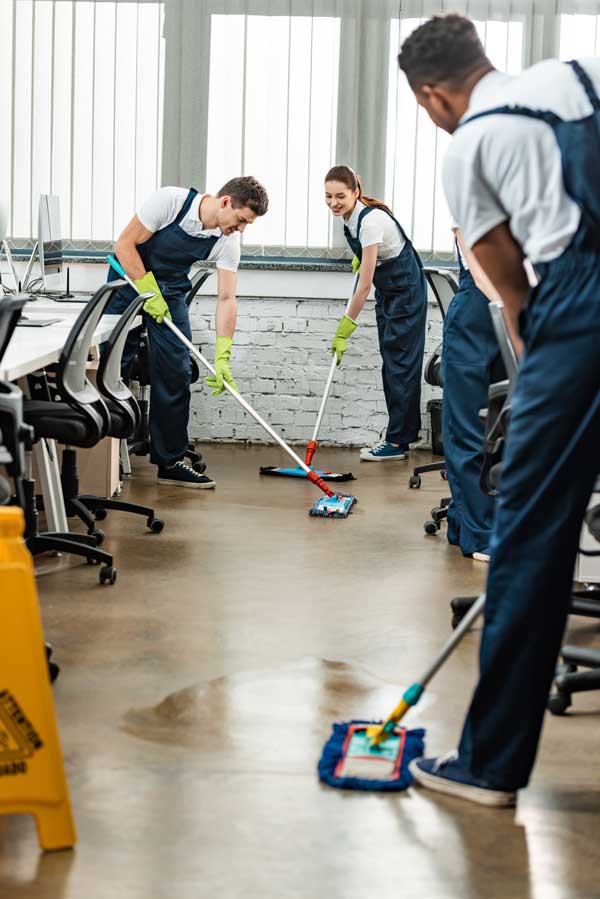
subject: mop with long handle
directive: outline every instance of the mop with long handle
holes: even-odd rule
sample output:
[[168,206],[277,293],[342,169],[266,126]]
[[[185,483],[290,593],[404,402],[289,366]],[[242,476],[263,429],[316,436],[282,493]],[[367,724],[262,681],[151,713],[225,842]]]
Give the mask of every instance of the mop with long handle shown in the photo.
[[[304,461],[307,466],[312,467],[312,461],[318,445],[317,438],[336,370],[338,366],[336,356],[334,352],[332,359],[329,372],[316,421],[312,437],[308,442]],[[305,471],[301,468],[287,468],[267,466],[260,468],[260,475],[307,478]],[[316,472],[326,481],[344,482],[355,479],[351,473],[338,473],[327,471]],[[346,314],[356,290],[359,278],[358,273],[353,281],[352,289],[346,307]]]
[[[319,517],[346,518],[357,500],[354,496],[335,493],[331,490],[317,472],[313,471],[306,464],[236,390],[224,380],[224,387],[236,400],[257,422],[294,460],[305,472],[308,479],[323,491],[325,496],[319,499],[309,511],[309,515]],[[163,322],[186,347],[192,356],[212,375],[216,374],[214,367],[173,323],[170,319],[164,317]],[[140,292],[134,282],[129,277],[116,258],[110,255],[106,257],[110,266],[139,294]]]
[[385,720],[379,723],[358,720],[335,724],[330,738],[324,748],[318,766],[319,778],[333,787],[347,789],[393,791],[405,789],[413,781],[408,769],[409,762],[423,754],[425,733],[423,729],[407,730],[397,726],[410,708],[417,704],[427,685],[454,651],[484,609],[486,594],[481,594],[453,632],[421,677],[406,689],[399,703]]

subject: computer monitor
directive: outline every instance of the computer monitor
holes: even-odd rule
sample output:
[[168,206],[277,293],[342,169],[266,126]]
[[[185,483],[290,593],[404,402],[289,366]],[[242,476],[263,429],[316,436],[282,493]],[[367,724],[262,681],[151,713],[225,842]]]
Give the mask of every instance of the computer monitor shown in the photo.
[[44,290],[62,290],[63,286],[62,274],[63,264],[63,249],[60,216],[60,208],[59,197],[55,195],[41,194],[39,202],[38,237],[38,253],[41,272],[44,284]]

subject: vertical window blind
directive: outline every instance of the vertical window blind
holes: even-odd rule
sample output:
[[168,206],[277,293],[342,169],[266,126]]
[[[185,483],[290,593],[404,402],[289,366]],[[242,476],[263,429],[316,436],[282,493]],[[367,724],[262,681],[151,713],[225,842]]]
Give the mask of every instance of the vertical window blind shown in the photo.
[[60,196],[62,231],[67,245],[82,246],[108,244],[130,218],[140,199],[160,185],[164,67],[162,24],[165,3],[93,0],[3,0],[0,34],[0,168],[3,184],[2,199],[8,219],[8,232],[17,244],[37,236],[37,213],[39,193],[54,193]]
[[[145,0],[3,0],[0,47],[0,217],[8,218],[7,231],[17,247],[36,239],[38,194],[54,193],[60,196],[63,232],[67,247],[103,249],[110,245],[147,194],[163,184],[175,183],[215,192],[234,174],[253,174],[266,184],[270,197],[270,212],[244,234],[244,253],[271,255],[340,256],[344,243],[324,203],[323,176],[332,164],[347,162],[362,174],[365,192],[388,201],[424,258],[447,258],[452,252],[451,225],[441,186],[441,164],[449,137],[434,127],[411,93],[395,59],[401,42],[425,18],[443,9],[437,1],[411,0]],[[497,68],[514,74],[542,56],[559,55],[562,59],[600,54],[600,9],[594,0],[462,0],[457,5],[475,21],[489,56]]]

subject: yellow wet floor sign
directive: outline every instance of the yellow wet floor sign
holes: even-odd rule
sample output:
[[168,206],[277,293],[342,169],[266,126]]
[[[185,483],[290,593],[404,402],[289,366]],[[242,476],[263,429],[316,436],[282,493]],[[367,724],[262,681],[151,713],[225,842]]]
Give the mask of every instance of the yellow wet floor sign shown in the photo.
[[73,847],[76,839],[64,770],[50,685],[32,561],[23,541],[23,516],[20,508],[4,507],[0,509],[0,814],[30,813],[35,817],[40,844],[45,851]]

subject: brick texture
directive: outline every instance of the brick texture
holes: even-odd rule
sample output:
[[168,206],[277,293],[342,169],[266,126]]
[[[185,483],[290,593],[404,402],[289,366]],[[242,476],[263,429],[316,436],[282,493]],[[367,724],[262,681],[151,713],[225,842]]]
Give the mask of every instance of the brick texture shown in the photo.
[[[252,406],[290,443],[304,443],[311,435],[330,364],[329,346],[343,307],[339,301],[312,299],[268,299],[239,297],[238,320],[231,365],[239,389]],[[320,431],[320,443],[332,445],[361,446],[376,442],[385,431],[387,417],[380,370],[381,366],[373,302],[369,301],[361,314],[359,328],[351,340],[342,366],[336,375]],[[213,397],[202,378],[192,386],[189,438],[201,440],[269,442],[270,438],[230,396]],[[205,297],[192,308],[191,316],[194,341],[212,362],[214,351],[214,298]],[[442,322],[437,306],[429,304],[425,356],[426,361],[441,339]],[[422,428],[419,445],[430,446],[430,420],[426,410],[427,400],[442,394],[439,390],[422,383]]]

